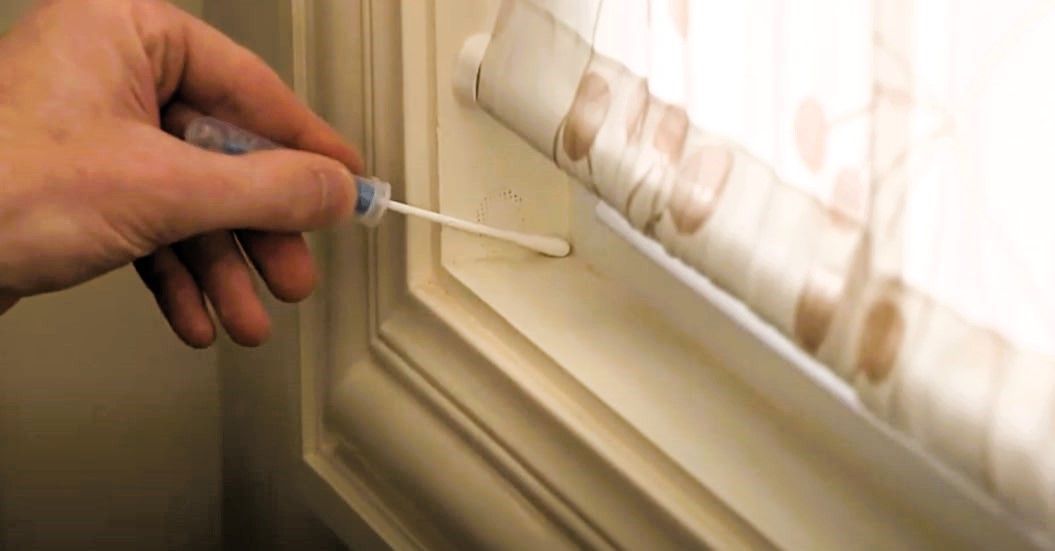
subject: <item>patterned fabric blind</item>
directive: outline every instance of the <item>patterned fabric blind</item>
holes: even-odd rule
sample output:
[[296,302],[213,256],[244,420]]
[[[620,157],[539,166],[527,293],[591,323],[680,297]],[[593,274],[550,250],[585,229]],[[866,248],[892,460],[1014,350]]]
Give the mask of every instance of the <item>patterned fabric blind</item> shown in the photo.
[[873,411],[1042,529],[1055,531],[1055,215],[1055,166],[1050,162],[1055,124],[1055,3],[1045,1],[847,0],[504,0],[478,77],[478,103],[676,256],[729,291],[852,384]]

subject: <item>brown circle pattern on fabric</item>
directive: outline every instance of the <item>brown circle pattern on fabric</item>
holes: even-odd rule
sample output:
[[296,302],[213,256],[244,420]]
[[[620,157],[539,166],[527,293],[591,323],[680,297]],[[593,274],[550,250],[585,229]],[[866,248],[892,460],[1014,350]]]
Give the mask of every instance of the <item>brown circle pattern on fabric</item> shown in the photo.
[[676,230],[682,234],[692,234],[699,230],[712,215],[732,168],[733,156],[727,148],[716,146],[702,146],[687,157],[683,163],[676,180],[667,207]]
[[866,316],[858,348],[857,361],[857,369],[864,373],[872,383],[879,383],[888,376],[894,367],[905,337],[905,320],[898,300],[901,296],[894,286],[880,295],[871,305]]
[[814,98],[808,98],[801,103],[796,111],[794,122],[794,129],[796,145],[800,156],[806,166],[815,173],[819,172],[823,167],[826,154],[826,150],[829,128],[825,114],[820,104]]
[[796,340],[807,352],[815,353],[826,337],[837,309],[842,298],[845,286],[845,279],[825,268],[815,267],[811,272],[799,297],[795,312],[793,331]]
[[606,80],[595,72],[587,72],[581,80],[566,120],[563,133],[563,150],[572,161],[579,161],[587,156],[604,122],[609,110],[611,101],[611,93],[609,85]]
[[668,160],[672,161],[678,158],[682,153],[688,132],[689,122],[686,111],[680,107],[667,105],[657,126],[653,140],[653,146],[657,151],[666,156]]

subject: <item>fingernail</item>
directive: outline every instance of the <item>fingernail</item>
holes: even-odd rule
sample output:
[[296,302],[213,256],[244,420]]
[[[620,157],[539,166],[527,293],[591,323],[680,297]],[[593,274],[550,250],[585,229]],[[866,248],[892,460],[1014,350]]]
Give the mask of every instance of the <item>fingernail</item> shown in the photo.
[[357,198],[355,179],[351,172],[343,166],[323,169],[316,173],[322,189],[322,209],[329,221],[340,221],[351,214]]

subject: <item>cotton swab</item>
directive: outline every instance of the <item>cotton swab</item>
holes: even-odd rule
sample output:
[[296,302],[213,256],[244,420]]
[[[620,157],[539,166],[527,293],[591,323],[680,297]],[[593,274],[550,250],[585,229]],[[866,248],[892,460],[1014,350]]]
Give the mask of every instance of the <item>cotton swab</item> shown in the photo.
[[394,201],[389,201],[388,209],[404,214],[417,217],[463,231],[506,241],[551,257],[565,257],[571,252],[571,246],[568,241],[554,236],[526,233],[496,228],[464,220]]
[[[391,185],[381,180],[356,176],[358,195],[355,212],[360,223],[369,226],[376,226],[389,209],[467,232],[506,241],[551,257],[564,257],[570,254],[571,246],[569,242],[558,237],[499,229],[445,215],[391,200]],[[257,151],[279,149],[279,145],[238,127],[211,117],[202,116],[191,121],[184,133],[185,141],[203,148],[232,155],[240,155]]]

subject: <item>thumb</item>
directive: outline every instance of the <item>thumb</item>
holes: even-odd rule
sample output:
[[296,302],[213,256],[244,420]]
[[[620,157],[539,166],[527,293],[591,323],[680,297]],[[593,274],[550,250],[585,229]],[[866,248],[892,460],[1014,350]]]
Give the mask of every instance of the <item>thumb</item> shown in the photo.
[[176,185],[182,189],[186,204],[176,207],[180,238],[221,229],[251,229],[264,231],[291,232],[309,231],[337,223],[352,213],[357,197],[355,179],[351,172],[339,162],[320,155],[290,150],[263,151],[240,156],[228,156],[198,149],[188,145],[181,163],[185,169],[173,172],[182,175]]

